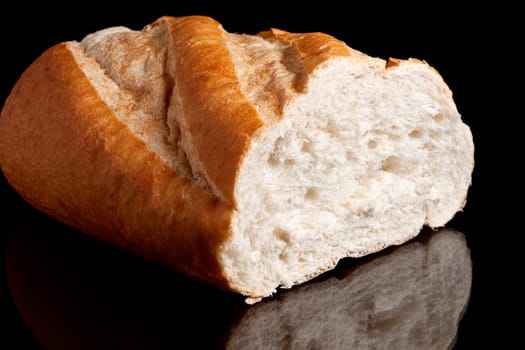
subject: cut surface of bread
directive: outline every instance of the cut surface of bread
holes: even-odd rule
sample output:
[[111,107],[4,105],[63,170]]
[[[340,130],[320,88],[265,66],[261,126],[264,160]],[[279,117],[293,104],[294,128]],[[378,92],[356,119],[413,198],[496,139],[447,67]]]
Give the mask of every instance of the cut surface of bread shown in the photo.
[[362,256],[406,241],[418,234],[423,226],[442,227],[464,206],[474,164],[472,135],[455,107],[452,94],[440,75],[424,61],[372,58],[324,33],[297,34],[275,29],[254,35],[227,33],[218,22],[204,16],[178,17],[164,17],[138,31],[118,26],[90,34],[81,41],[58,44],[45,52],[20,78],[4,106],[0,120],[0,167],[11,184],[29,203],[73,227],[151,259],[164,262],[176,270],[212,284],[244,294],[253,300],[273,294],[278,287],[291,287],[331,269],[341,258]]

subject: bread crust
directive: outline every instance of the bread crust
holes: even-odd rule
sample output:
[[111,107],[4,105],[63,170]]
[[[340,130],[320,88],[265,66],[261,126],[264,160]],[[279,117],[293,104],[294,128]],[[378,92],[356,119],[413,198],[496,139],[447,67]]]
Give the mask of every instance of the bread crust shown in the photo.
[[29,203],[50,215],[82,231],[155,261],[160,261],[181,272],[224,288],[229,286],[217,261],[217,246],[228,237],[232,207],[189,180],[178,176],[176,172],[163,162],[138,139],[102,99],[75,60],[68,43],[61,43],[47,50],[22,75],[5,104],[0,119],[0,165],[9,182]]
[[[297,50],[306,75],[310,74],[322,63],[332,58],[340,56],[350,56],[352,51],[345,43],[327,34],[317,32],[311,33],[292,33],[282,30],[273,28],[268,31],[261,32],[257,35],[267,39],[276,39],[287,43],[292,46]],[[297,90],[304,90],[304,87]]]
[[173,91],[172,101],[178,101],[183,107],[178,122],[188,159],[194,172],[206,178],[208,184],[219,198],[234,204],[233,194],[236,176],[242,157],[248,149],[250,140],[255,131],[263,125],[263,123],[254,107],[241,92],[237,75],[224,39],[225,32],[220,24],[211,18],[198,16],[176,18],[164,16],[152,25],[166,24],[170,34],[172,55],[175,67],[175,85]]

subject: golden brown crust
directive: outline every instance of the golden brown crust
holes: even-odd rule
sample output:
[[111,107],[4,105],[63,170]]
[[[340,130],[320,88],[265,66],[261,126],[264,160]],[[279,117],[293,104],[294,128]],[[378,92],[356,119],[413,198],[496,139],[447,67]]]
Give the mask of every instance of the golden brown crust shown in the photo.
[[327,34],[317,32],[309,33],[292,33],[282,30],[273,28],[268,31],[261,32],[257,35],[267,39],[276,39],[285,42],[294,47],[298,52],[303,68],[305,74],[303,79],[301,79],[296,89],[300,91],[304,91],[309,75],[322,63],[332,58],[339,56],[350,56],[351,52],[350,48],[343,42]]
[[[236,176],[241,160],[249,145],[250,140],[255,131],[263,125],[263,123],[254,107],[241,92],[237,75],[224,39],[225,32],[219,23],[208,17],[193,16],[180,18],[166,17],[159,20],[168,22],[172,41],[173,55],[175,59],[175,85],[174,92],[183,107],[182,121],[180,125],[183,136],[185,131],[187,137],[191,135],[191,143],[199,160],[212,183],[210,184],[220,191],[224,200],[234,203],[233,193]],[[192,167],[199,166],[193,162]]]
[[63,43],[49,49],[27,69],[15,86],[2,111],[0,119],[0,164],[8,181],[27,201],[45,212],[74,227],[153,260],[161,260],[176,270],[225,288],[229,285],[221,273],[216,256],[217,247],[228,235],[232,210],[231,206],[217,199],[203,189],[180,177],[154,154],[117,118],[113,111],[100,97],[75,60],[67,44]]
[[401,61],[400,59],[390,57],[386,63],[385,67],[387,68],[392,67],[399,66],[399,65]]

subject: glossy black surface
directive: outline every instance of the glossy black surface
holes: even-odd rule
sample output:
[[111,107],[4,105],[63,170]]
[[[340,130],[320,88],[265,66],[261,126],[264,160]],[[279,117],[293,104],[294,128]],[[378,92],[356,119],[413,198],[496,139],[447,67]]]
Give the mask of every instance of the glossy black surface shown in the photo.
[[[440,72],[454,93],[454,97],[463,119],[472,128],[476,147],[476,166],[466,207],[447,226],[465,235],[472,260],[472,287],[466,310],[457,329],[456,349],[491,348],[516,348],[517,330],[523,322],[514,320],[513,315],[521,314],[520,279],[523,254],[516,253],[517,239],[523,231],[516,211],[521,208],[522,178],[519,168],[522,148],[514,134],[521,111],[512,107],[517,89],[509,89],[505,69],[520,56],[513,56],[511,50],[520,41],[512,37],[517,31],[510,9],[501,10],[493,6],[460,9],[437,4],[422,7],[404,7],[399,4],[360,6],[336,2],[324,2],[313,7],[303,4],[288,10],[275,8],[279,4],[263,3],[228,6],[223,3],[199,1],[184,5],[149,2],[138,6],[127,4],[113,11],[95,3],[57,6],[47,3],[35,7],[19,4],[1,10],[0,103],[4,101],[16,80],[26,67],[48,47],[65,40],[79,40],[86,34],[109,26],[123,25],[138,29],[163,15],[205,14],[214,17],[229,31],[252,33],[274,27],[294,31],[320,31],[332,34],[357,49],[374,56],[425,59]],[[367,259],[344,261],[335,271],[304,286],[280,293],[273,299],[253,307],[246,306],[241,297],[204,286],[83,235],[43,215],[27,205],[0,176],[0,234],[2,286],[0,349],[41,349],[43,344],[52,349],[107,349],[222,348],[239,333],[248,316],[258,322],[277,317],[267,310],[288,310],[288,305],[295,303],[305,310],[314,309],[315,303],[301,303],[301,296],[310,288],[319,288],[334,279],[342,283],[355,271],[385,257],[384,253]],[[303,328],[289,312],[288,333],[294,334]],[[360,332],[360,339],[380,339],[380,333]],[[316,309],[316,314],[335,315],[335,308]],[[357,315],[343,319],[350,324],[360,324]],[[272,341],[271,332],[251,335],[254,339],[266,335]],[[282,349],[289,347],[291,342],[278,343]],[[353,303],[337,295],[339,302]],[[390,322],[390,331],[395,329],[397,322]],[[423,303],[415,291],[413,299]],[[322,329],[327,323],[320,322],[316,328]],[[312,343],[322,349],[323,342]],[[392,248],[385,254],[396,254]],[[510,162],[504,155],[514,157]],[[364,305],[362,312],[370,312]]]
[[[387,339],[390,348],[404,349],[411,346],[444,348],[454,342],[459,319],[468,304],[471,282],[470,258],[463,234],[447,229],[423,232],[418,238],[406,244],[363,259],[348,259],[341,263],[336,270],[290,290],[282,291],[273,298],[251,306],[245,304],[242,297],[195,283],[167,270],[120,251],[66,228],[36,212],[27,212],[14,226],[7,248],[7,279],[13,300],[21,316],[38,339],[50,349],[100,349],[111,348],[156,349],[171,345],[178,348],[276,349],[313,347],[318,349],[357,348],[379,347]],[[447,256],[440,252],[445,247]]]

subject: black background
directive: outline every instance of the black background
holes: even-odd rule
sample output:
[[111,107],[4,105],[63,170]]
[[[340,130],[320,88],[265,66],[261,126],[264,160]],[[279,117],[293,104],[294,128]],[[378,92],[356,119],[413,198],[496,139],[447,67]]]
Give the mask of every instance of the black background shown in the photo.
[[[481,342],[484,346],[504,348],[513,344],[520,321],[514,321],[513,316],[522,314],[517,284],[523,275],[519,268],[522,264],[520,254],[516,252],[523,232],[518,210],[523,207],[520,168],[523,159],[519,131],[523,112],[512,107],[524,92],[520,84],[520,64],[516,49],[522,44],[515,9],[489,6],[461,7],[439,3],[403,5],[397,3],[364,5],[360,3],[323,1],[314,3],[266,2],[247,2],[234,6],[219,2],[198,1],[185,3],[145,1],[141,5],[85,2],[68,2],[58,7],[48,2],[38,5],[14,4],[0,12],[1,53],[0,58],[0,101],[4,101],[22,71],[47,48],[62,41],[82,39],[86,34],[111,26],[122,25],[138,29],[164,15],[180,16],[196,14],[212,16],[230,32],[253,33],[273,27],[295,32],[319,31],[328,33],[346,42],[349,46],[373,56],[424,59],[438,70],[450,87],[463,120],[472,128],[476,150],[476,165],[466,207],[447,225],[466,234],[474,265],[473,285],[470,303],[459,328],[457,349],[471,349]],[[59,225],[35,212],[17,196],[4,179],[0,176],[0,238],[3,273],[6,247],[15,223],[26,220],[44,220],[49,225]],[[0,317],[5,318],[1,331],[6,333],[0,339],[7,348],[38,348],[33,336],[19,315],[10,297],[6,278],[2,278],[0,287],[3,294]]]

